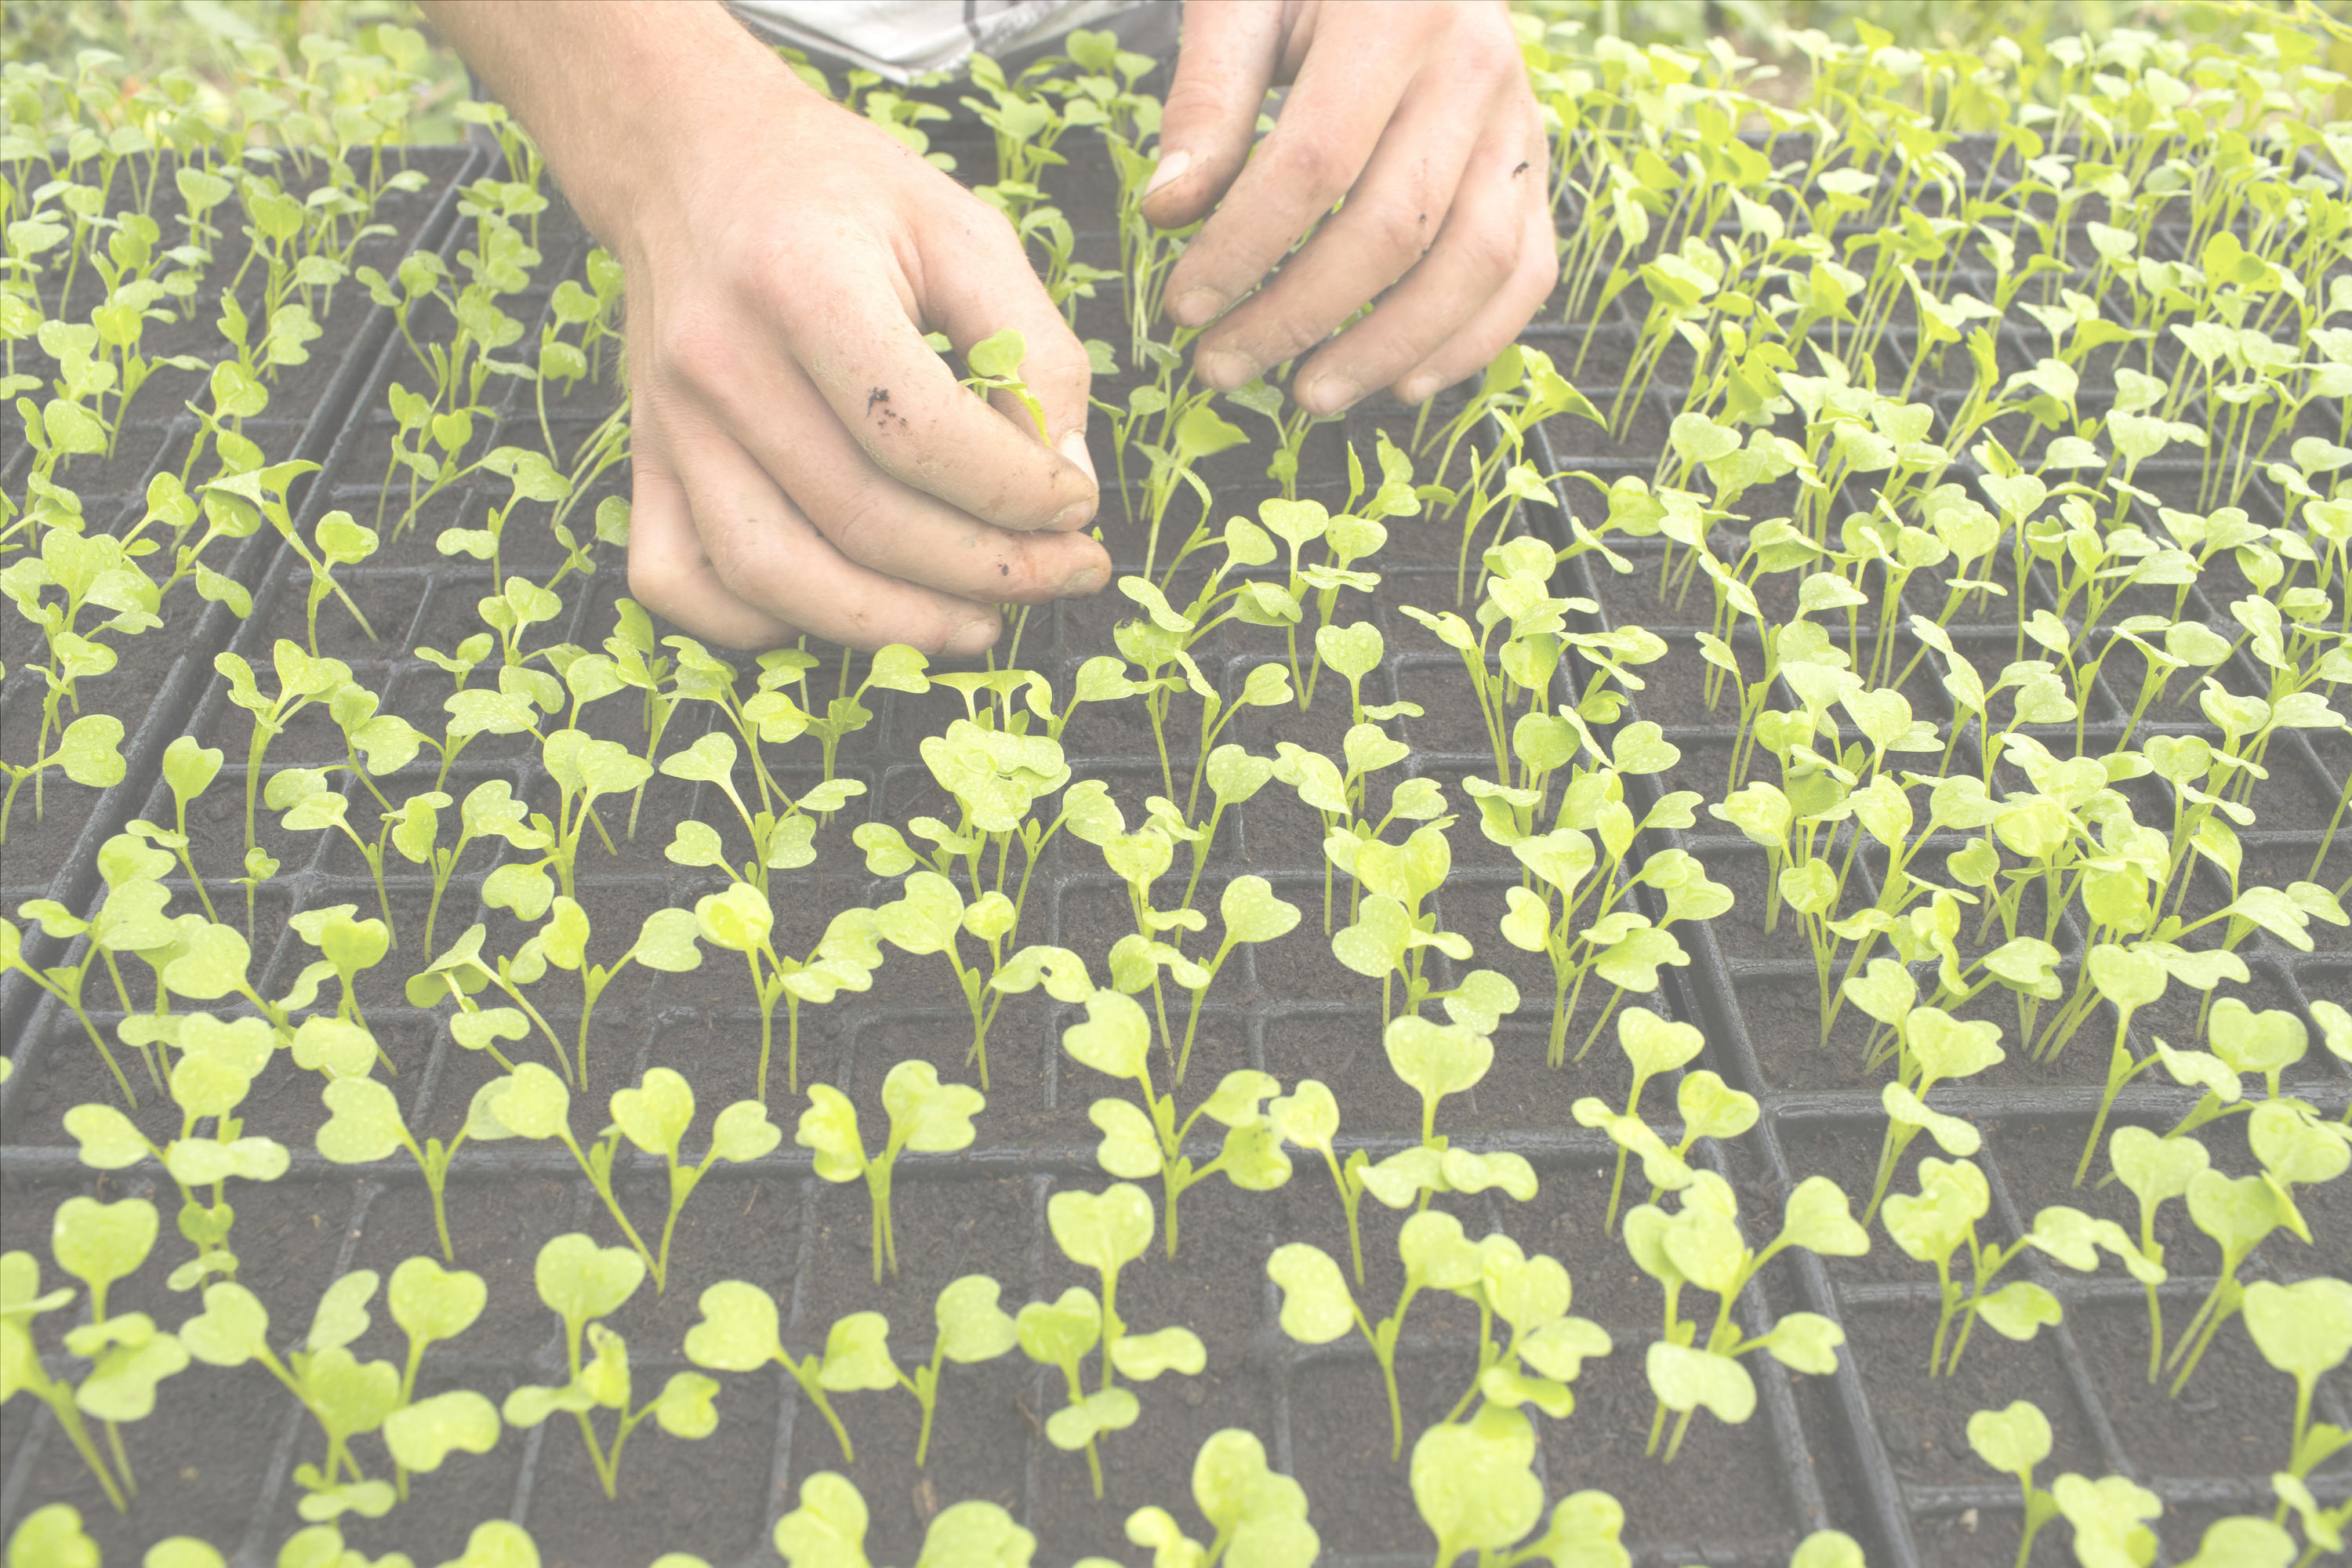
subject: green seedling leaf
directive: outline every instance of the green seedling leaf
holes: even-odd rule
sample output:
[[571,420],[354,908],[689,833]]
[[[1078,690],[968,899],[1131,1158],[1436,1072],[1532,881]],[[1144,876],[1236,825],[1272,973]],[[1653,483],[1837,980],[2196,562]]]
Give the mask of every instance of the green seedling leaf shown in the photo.
[[698,1301],[702,1317],[685,1335],[684,1353],[698,1366],[718,1371],[750,1372],[783,1357],[776,1304],[764,1289],[740,1281],[726,1281],[706,1288]]
[[1391,1021],[1382,1038],[1391,1068],[1402,1080],[1423,1095],[1426,1116],[1442,1098],[1471,1089],[1483,1079],[1493,1062],[1493,1043],[1489,1037],[1459,1025],[1443,1026],[1410,1014]]
[[51,1251],[59,1268],[85,1283],[96,1300],[102,1300],[109,1286],[136,1271],[151,1253],[160,1229],[156,1207],[142,1198],[129,1198],[108,1204],[79,1194],[60,1203],[52,1219]]
[[1745,1422],[1753,1412],[1757,1399],[1753,1381],[1743,1365],[1734,1358],[1656,1340],[1648,1348],[1645,1368],[1653,1391],[1664,1407],[1682,1413],[1704,1406],[1719,1420],[1735,1426]]
[[1143,1254],[1154,1234],[1154,1214],[1149,1198],[1141,1188],[1122,1181],[1097,1194],[1072,1191],[1055,1194],[1048,1203],[1049,1226],[1065,1255],[1077,1264],[1110,1276]]
[[1026,1356],[1047,1365],[1073,1366],[1098,1342],[1101,1331],[1101,1310],[1091,1291],[1073,1286],[1053,1303],[1030,1301],[1014,1316],[1016,1339]]
[[7,1568],[100,1568],[100,1547],[84,1531],[79,1511],[68,1503],[55,1502],[44,1505],[26,1515],[10,1535],[7,1547]]
[[1277,897],[1265,879],[1247,874],[1228,883],[1221,898],[1220,911],[1228,942],[1264,943],[1286,934],[1297,925],[1301,917],[1298,908]]
[[2247,1329],[2264,1359],[2275,1369],[2307,1385],[2342,1363],[2352,1350],[2352,1286],[2333,1278],[2314,1277],[2285,1287],[2268,1280],[2257,1280],[2246,1286],[2242,1305]]
[[1120,1375],[1138,1381],[1152,1381],[1163,1372],[1172,1371],[1187,1375],[1196,1375],[1205,1369],[1206,1358],[1203,1343],[1188,1328],[1171,1327],[1152,1333],[1122,1335],[1113,1349],[1112,1361]]
[[898,1373],[887,1343],[887,1319],[877,1311],[860,1311],[838,1318],[829,1329],[819,1374],[819,1385],[835,1392],[877,1391],[897,1386]]
[[950,1505],[931,1520],[916,1568],[1028,1568],[1036,1545],[1034,1534],[1019,1525],[1000,1504],[974,1499]]
[[895,1066],[885,1078],[881,1097],[892,1124],[892,1141],[906,1148],[923,1152],[951,1152],[970,1145],[977,1135],[970,1119],[985,1108],[982,1092],[966,1085],[941,1084],[932,1063],[909,1059]]
[[1013,1350],[1018,1339],[1014,1319],[1000,1308],[1000,1288],[994,1279],[985,1275],[967,1275],[953,1281],[941,1291],[935,1304],[939,1352],[948,1360],[969,1365],[994,1359]]
[[1416,1508],[1438,1542],[1437,1561],[1449,1562],[1465,1551],[1501,1551],[1527,1535],[1541,1517],[1545,1489],[1532,1470],[1536,1436],[1527,1417],[1517,1411],[1488,1404],[1465,1424],[1439,1424],[1425,1430],[1414,1445],[1409,1477]]
[[1649,1078],[1678,1068],[1694,1059],[1705,1044],[1703,1033],[1691,1025],[1665,1020],[1643,1006],[1631,1006],[1621,1013],[1618,1024],[1619,1043],[1639,1076]]
[[182,1343],[197,1361],[217,1367],[239,1367],[268,1351],[268,1313],[250,1290],[233,1282],[219,1282],[207,1286],[204,1292],[205,1311],[183,1324],[176,1334]]
[[1139,1416],[1139,1401],[1129,1389],[1116,1387],[1098,1391],[1055,1412],[1045,1424],[1047,1439],[1063,1451],[1078,1451],[1100,1435],[1131,1426]]
[[647,1267],[635,1251],[624,1246],[600,1249],[588,1236],[575,1232],[555,1237],[541,1247],[535,1263],[534,1280],[541,1300],[569,1324],[577,1325],[611,1315],[633,1295],[645,1278]]
[[331,1115],[315,1134],[315,1144],[320,1155],[338,1163],[369,1163],[387,1158],[404,1146],[409,1136],[392,1089],[379,1081],[364,1078],[337,1078],[327,1084],[321,1097]]
[[2095,1482],[2077,1473],[2060,1475],[2049,1489],[2060,1513],[2073,1528],[2077,1561],[2101,1568],[2144,1564],[2153,1561],[2158,1542],[2145,1522],[2159,1516],[2163,1508],[2159,1497],[2123,1477],[2110,1476]]
[[803,1479],[797,1506],[780,1519],[773,1531],[773,1545],[790,1568],[870,1568],[863,1548],[869,1520],[867,1508],[853,1483],[836,1472],[818,1471]]
[[430,1472],[437,1469],[451,1452],[461,1451],[477,1456],[488,1453],[499,1443],[504,1426],[499,1412],[484,1395],[469,1390],[453,1390],[407,1405],[386,1416],[381,1430],[396,1464],[409,1472]]
[[420,1256],[404,1259],[391,1274],[386,1302],[394,1320],[414,1343],[439,1342],[455,1337],[475,1323],[487,1304],[488,1288],[481,1277],[469,1271],[446,1269],[431,1258]]
[[1087,1000],[1087,1020],[1063,1031],[1064,1049],[1076,1061],[1117,1079],[1136,1078],[1146,1071],[1151,1037],[1151,1025],[1139,1003],[1117,990],[1097,990]]

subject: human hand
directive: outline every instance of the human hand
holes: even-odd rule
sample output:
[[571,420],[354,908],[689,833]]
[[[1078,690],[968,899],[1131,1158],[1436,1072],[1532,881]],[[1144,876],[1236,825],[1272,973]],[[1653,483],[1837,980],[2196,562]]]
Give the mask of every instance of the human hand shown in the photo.
[[[1385,0],[1378,5],[1325,0],[1187,0],[1178,64],[1160,127],[1160,166],[1143,200],[1144,216],[1163,227],[1208,219],[1173,268],[1165,289],[1168,315],[1181,325],[1208,327],[1195,344],[1195,374],[1223,391],[1314,348],[1292,378],[1294,396],[1312,415],[1333,416],[1383,385],[1411,404],[1484,368],[1542,304],[1558,275],[1558,255],[1548,196],[1549,155],[1541,121],[1505,5],[1457,0]],[[1265,144],[1250,156],[1265,94],[1274,83],[1293,84]],[[1373,313],[1327,344],[1330,332],[1378,295]],[[1295,257],[1290,249],[1319,217],[1322,226]]]
[[[873,125],[824,100],[717,8],[605,4],[583,7],[443,5],[433,13],[532,130],[568,195],[625,268],[635,489],[628,568],[632,595],[688,632],[734,647],[767,647],[804,633],[862,648],[899,641],[933,652],[976,655],[999,635],[997,605],[1097,592],[1109,579],[1108,555],[1084,531],[1098,500],[1083,438],[1090,374],[1085,352],[1049,301],[1004,217]],[[1009,395],[992,407],[966,389],[922,334],[936,328],[961,351],[1008,326],[1026,340],[1023,378],[1044,408],[1051,447]]]

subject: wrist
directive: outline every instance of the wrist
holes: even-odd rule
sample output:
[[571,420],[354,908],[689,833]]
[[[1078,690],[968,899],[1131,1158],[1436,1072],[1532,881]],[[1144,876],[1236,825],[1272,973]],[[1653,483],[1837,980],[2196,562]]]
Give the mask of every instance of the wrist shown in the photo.
[[740,168],[747,138],[782,104],[814,92],[718,4],[688,5],[639,0],[588,0],[585,4],[426,0],[425,8],[488,86],[531,133],[557,182],[591,232],[625,261],[633,260],[651,237],[672,229],[697,186]]

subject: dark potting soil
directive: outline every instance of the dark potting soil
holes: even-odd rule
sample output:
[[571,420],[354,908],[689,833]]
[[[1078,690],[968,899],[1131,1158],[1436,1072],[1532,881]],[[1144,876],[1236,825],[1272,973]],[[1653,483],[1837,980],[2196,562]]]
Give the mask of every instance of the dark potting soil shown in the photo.
[[[1431,767],[1436,754],[1480,758],[1488,742],[1452,653],[1394,609],[1451,605],[1460,530],[1439,517],[1393,521],[1378,599],[1345,595],[1337,622],[1381,626],[1391,658],[1365,684],[1365,700],[1421,703],[1423,716],[1385,724],[1419,754],[1371,784],[1426,772],[1446,785],[1458,872],[1433,901],[1523,994],[1522,1013],[1496,1033],[1496,1064],[1476,1089],[1447,1099],[1437,1130],[1472,1147],[1531,1147],[1544,1185],[1535,1200],[1441,1198],[1472,1234],[1501,1229],[1569,1263],[1576,1310],[1615,1335],[1616,1353],[1589,1363],[1565,1421],[1536,1417],[1547,1492],[1599,1485],[1629,1514],[1628,1540],[1647,1561],[1781,1554],[1814,1521],[1799,1517],[1786,1470],[1810,1471],[1828,1492],[1829,1521],[1868,1535],[1829,1379],[1792,1378],[1799,1428],[1788,1445],[1768,1410],[1740,1428],[1700,1416],[1672,1468],[1643,1456],[1653,1401],[1639,1365],[1659,1291],[1600,1226],[1611,1166],[1605,1145],[1562,1154],[1581,1094],[1622,1106],[1631,1080],[1612,1027],[1574,1064],[1543,1065],[1550,999],[1549,963],[1506,944],[1495,928],[1515,864],[1475,832],[1463,766]],[[1048,1561],[1102,1551],[1145,1502],[1202,1533],[1181,1479],[1210,1432],[1238,1426],[1256,1432],[1315,1500],[1314,1521],[1333,1552],[1421,1551],[1403,1466],[1389,1459],[1389,1421],[1377,1370],[1359,1341],[1303,1353],[1276,1326],[1266,1253],[1282,1240],[1310,1240],[1346,1259],[1339,1206],[1318,1156],[1297,1150],[1291,1184],[1269,1195],[1210,1179],[1181,1199],[1179,1257],[1160,1238],[1120,1277],[1119,1310],[1135,1330],[1192,1327],[1211,1349],[1201,1375],[1140,1385],[1146,1419],[1102,1443],[1106,1497],[1095,1500],[1078,1457],[1039,1437],[1066,1394],[1059,1376],[1018,1356],[950,1368],[928,1465],[914,1467],[915,1404],[901,1392],[838,1394],[857,1452],[854,1475],[875,1514],[869,1549],[879,1560],[917,1552],[925,1521],[948,1502],[989,1498],[1023,1516]],[[672,1243],[669,1289],[646,1282],[611,1323],[629,1338],[641,1400],[682,1363],[701,1289],[720,1279],[747,1279],[779,1299],[786,1343],[797,1354],[821,1345],[825,1328],[849,1311],[887,1313],[901,1363],[929,1350],[938,1289],[963,1272],[992,1273],[1005,1304],[1099,1282],[1067,1265],[1045,1220],[1056,1186],[1099,1187],[1087,1112],[1097,1097],[1134,1092],[1078,1065],[1058,1048],[1074,1012],[1039,995],[1009,998],[991,1030],[989,1108],[964,1155],[907,1156],[892,1210],[902,1273],[876,1284],[864,1184],[825,1184],[806,1173],[785,1078],[787,1020],[779,1010],[770,1110],[787,1137],[778,1157],[750,1169],[717,1166],[686,1206]],[[552,1564],[649,1560],[659,1550],[735,1562],[760,1544],[812,1470],[843,1467],[831,1434],[779,1369],[722,1376],[718,1432],[690,1444],[647,1426],[631,1440],[618,1507],[607,1504],[572,1426],[505,1432],[496,1451],[415,1479],[414,1500],[382,1524],[345,1520],[353,1545],[454,1556],[473,1519],[514,1514]],[[1847,1310],[1849,1376],[1868,1394],[1874,1432],[1901,1482],[1994,1486],[1964,1447],[1970,1409],[2041,1401],[2059,1429],[2059,1467],[2105,1473],[2068,1357],[2115,1424],[2126,1454],[2156,1474],[2260,1475],[2284,1446],[2268,1369],[2228,1330],[2179,1406],[2133,1398],[2134,1357],[2146,1349],[2136,1292],[2069,1302],[2069,1338],[1975,1335],[1956,1377],[1919,1376],[1930,1327],[1914,1300]],[[1271,876],[1305,918],[1290,937],[1237,953],[1209,992],[1187,1083],[1176,1092],[1188,1110],[1221,1074],[1258,1066],[1287,1085],[1319,1076],[1340,1092],[1344,1139],[1418,1135],[1421,1106],[1387,1068],[1375,983],[1341,968],[1322,934],[1320,823],[1278,784],[1229,814],[1196,902],[1212,928],[1185,949],[1214,951],[1216,893],[1238,869]],[[76,1501],[110,1556],[128,1560],[157,1534],[193,1529],[221,1542],[245,1536],[283,1433],[306,1459],[320,1439],[253,1370],[198,1369],[167,1385],[160,1415],[128,1432],[147,1500],[126,1526],[116,1520],[54,1429],[31,1471],[31,1495]],[[424,1392],[561,1380],[554,1318],[531,1289],[532,1248],[577,1228],[611,1246],[618,1228],[555,1145],[474,1147],[451,1180],[449,1218],[461,1264],[489,1281],[480,1322],[426,1358]],[[709,951],[699,970],[654,976],[632,966],[598,1002],[572,1128],[584,1142],[648,1066],[691,1070],[700,1100],[689,1157],[730,1100],[754,1093],[760,1019],[737,955]],[[470,479],[438,497],[371,562],[339,574],[376,625],[371,643],[331,600],[320,612],[320,650],[347,659],[385,695],[385,708],[437,734],[448,678],[413,658],[478,628],[488,566],[440,556],[439,529],[478,525],[504,485]],[[339,1262],[387,1274],[404,1257],[437,1250],[425,1185],[404,1155],[362,1173],[305,1169],[266,1189],[239,1185],[236,1246],[289,1339]],[[1669,973],[1670,995],[1621,1003],[1705,1017],[1686,999],[1735,1003],[1766,1079],[1758,1091],[1874,1087],[1839,1067],[1859,1058],[1850,1006],[1825,1057],[1815,1047],[1811,979],[1786,917],[1763,939],[1752,927],[1761,909],[1761,853],[1708,855],[1710,870],[1737,882],[1712,941],[1688,933],[1693,969]],[[973,1082],[970,1024],[948,964],[893,952],[871,991],[803,1006],[799,1082],[826,1081],[851,1096],[871,1146],[882,1130],[879,1086],[893,1063],[929,1059],[949,1081]],[[871,790],[819,831],[822,871],[780,879],[777,946],[805,954],[833,911],[890,895],[863,870],[847,833],[867,818],[953,817],[913,746],[961,712],[950,694],[875,696],[876,721],[842,746],[842,769]],[[620,850],[583,840],[580,896],[597,920],[591,958],[609,958],[646,917],[725,884],[661,849],[688,816],[741,849],[730,806],[710,791],[657,778],[632,840],[619,800],[600,810]],[[428,883],[404,861],[387,865],[401,951],[362,979],[359,992],[398,1068],[398,1098],[417,1135],[452,1136],[495,1063],[429,1032],[399,1000],[399,982],[418,964]],[[267,938],[299,907],[350,902],[378,914],[363,862],[341,837],[286,835],[266,811],[261,841],[288,864],[265,889],[253,972],[280,985],[309,950]],[[1093,956],[1132,922],[1092,847],[1062,841],[1040,866],[1021,941],[1055,941]],[[1988,1153],[2011,1204],[2070,1202],[2137,1227],[2127,1193],[2069,1187],[2081,1122],[1987,1120]],[[1415,1301],[1400,1364],[1407,1442],[1458,1399],[1473,1366],[1474,1312],[1450,1297]],[[12,1142],[63,1143],[62,1110],[112,1097],[110,1083],[76,1024],[50,1020],[37,1079],[12,1101]],[[1065,737],[1068,755],[1111,782],[1130,824],[1160,791],[1150,727],[1131,708],[1081,710]],[[232,765],[196,807],[197,861],[209,879],[234,875],[242,850],[243,716],[217,702],[206,732]],[[1034,614],[1022,648],[1064,690],[1078,659],[1111,649],[1111,629],[1138,607],[1116,593]],[[1662,388],[1634,398],[1633,437],[1612,443],[1590,423],[1555,421],[1551,468],[1648,474],[1675,398]],[[1303,715],[1296,707],[1243,711],[1222,735],[1264,753],[1281,739],[1332,751],[1345,729],[1346,683],[1328,673]],[[2016,1514],[1992,1509],[1915,1514],[1911,1528],[1928,1562],[2007,1563]],[[1877,1133],[1778,1121],[1795,1172],[1827,1171],[1859,1208],[1877,1155]],[[1633,716],[1729,731],[1693,699],[1703,669],[1688,636],[1640,673]],[[484,918],[494,951],[511,951],[526,929],[478,894],[501,847],[476,846],[443,902],[435,945]],[[274,1068],[257,1085],[247,1116],[306,1153],[320,1113],[314,1082]],[[451,794],[497,772],[540,809],[551,802],[529,743],[484,737],[465,752]],[[1704,625],[1711,602],[1656,605],[1654,556],[1599,598],[1612,621]],[[1280,638],[1257,628],[1221,627],[1196,646],[1204,668],[1231,694],[1254,663],[1279,658]],[[2102,1014],[2049,1073],[2011,1059],[1969,1087],[2094,1082],[2104,1062]],[[1395,1300],[1402,1215],[1363,1205],[1368,1283],[1360,1297],[1376,1318]],[[335,500],[364,521],[388,453],[378,387]],[[2245,993],[2259,1006],[2344,992],[2341,968],[2263,969]],[[543,581],[556,559],[541,507],[520,508],[502,545],[503,563]],[[1830,1268],[1843,1281],[1933,1288],[1874,1224],[1872,1257]],[[654,1237],[666,1209],[659,1163],[625,1154],[619,1201]],[[535,631],[593,646],[608,629],[618,572],[603,570],[583,595],[589,607]],[[1263,450],[1231,454],[1208,476],[1219,485],[1218,516],[1255,514]],[[11,1171],[7,1230],[37,1250],[58,1189]],[[1962,647],[1989,676],[2011,658],[2016,598],[1954,620],[1990,629]],[[1777,1222],[1775,1179],[1747,1149],[1730,1151],[1753,1242]],[[270,639],[301,638],[304,583],[298,568],[264,623],[245,628],[257,666]],[[310,717],[279,738],[269,764],[341,761],[340,736]],[[1718,789],[1728,754],[1696,736],[1660,786]],[[2182,1279],[2211,1263],[2211,1246],[2168,1205],[2158,1230]],[[2341,1274],[2339,1255],[2275,1237],[2249,1276],[2325,1268]],[[2316,828],[2304,809],[2311,769],[2258,804],[2262,827]],[[625,694],[590,709],[591,731],[642,750],[638,709]],[[1339,437],[1411,422],[1365,416],[1308,437],[1309,472],[1338,472]],[[576,979],[557,975],[534,998],[568,1047],[578,1028]],[[611,404],[608,388],[550,407],[568,451]],[[116,1299],[175,1322],[185,1312],[150,1270]],[[509,391],[494,441],[537,442],[537,411]],[[1190,700],[1167,735],[1181,794],[1198,742]],[[1604,408],[1613,394],[1594,371],[1622,361],[1622,344],[1597,342],[1580,379]],[[1797,962],[1793,975],[1739,973],[1717,966],[1717,942],[1736,957]],[[2246,880],[2284,883],[2255,869],[2294,858],[2289,844],[2249,841]],[[1574,1051],[1609,1001],[1589,984],[1567,1027]],[[2233,1173],[2246,1163],[2233,1120],[2201,1135]],[[1941,718],[1935,660],[1906,686],[1916,711]],[[2161,1529],[2168,1549],[2185,1553],[2203,1516],[2180,1508]],[[260,1536],[289,1532],[296,1489],[274,1490]],[[2326,1192],[2303,1193],[2324,1242],[2346,1233]],[[1673,1081],[1654,1082],[1641,1109],[1655,1127],[1673,1121]],[[1768,608],[1790,613],[1800,573],[1759,584]],[[32,1425],[12,1405],[0,1468],[12,1466]],[[396,1356],[400,1344],[382,1310],[362,1353]],[[1718,1039],[1696,1064],[1738,1076],[1745,1058]],[[1923,572],[1905,597],[1933,616],[1944,590]],[[67,851],[37,833],[20,842],[46,874]],[[2092,722],[2117,722],[2113,674],[2093,692]],[[1120,554],[1140,556],[1141,532],[1105,508]],[[1778,1310],[1799,1305],[1792,1269],[1765,1280]],[[1180,497],[1160,547],[1164,562],[1193,521]],[[2335,734],[2312,742],[2340,780],[2348,754]],[[707,716],[682,710],[663,742],[678,749]],[[2063,1561],[2063,1528],[2046,1531],[2033,1561]],[[516,1059],[548,1059],[542,1038],[510,1043]],[[576,255],[551,214],[549,257]],[[1171,1021],[1181,1031],[1189,997],[1168,985]],[[2011,1000],[1991,992],[1978,1009],[2010,1022]],[[371,1473],[388,1469],[380,1443],[361,1439]],[[1751,516],[1780,515],[1769,494],[1746,498]],[[2257,1391],[2199,1403],[2209,1384]],[[1922,1138],[1894,1186],[1912,1190]],[[1213,1152],[1213,1130],[1195,1130],[1196,1159]],[[214,880],[225,918],[243,899]],[[2193,1034],[2151,1008],[2139,1022]],[[536,320],[540,295],[505,301]]]

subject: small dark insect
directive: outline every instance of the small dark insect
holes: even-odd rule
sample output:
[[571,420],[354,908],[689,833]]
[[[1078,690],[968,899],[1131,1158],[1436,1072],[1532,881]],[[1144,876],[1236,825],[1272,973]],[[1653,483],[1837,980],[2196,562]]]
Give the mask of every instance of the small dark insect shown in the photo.
[[877,387],[869,392],[866,411],[869,416],[873,413],[877,405],[886,405],[889,402],[890,395],[887,389]]
[[1521,161],[1512,172],[1512,176],[1516,177],[1525,173],[1531,166],[1529,161]]

